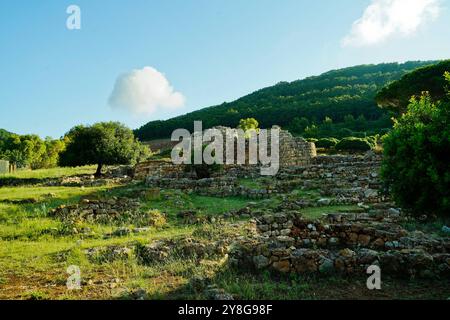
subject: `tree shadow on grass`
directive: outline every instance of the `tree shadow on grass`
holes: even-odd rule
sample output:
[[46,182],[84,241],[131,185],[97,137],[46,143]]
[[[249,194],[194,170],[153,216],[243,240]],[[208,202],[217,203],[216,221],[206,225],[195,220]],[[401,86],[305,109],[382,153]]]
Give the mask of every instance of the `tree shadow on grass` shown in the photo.
[[238,269],[227,266],[217,272],[212,277],[205,279],[203,283],[196,278],[192,278],[186,285],[178,287],[164,295],[158,294],[150,295],[148,299],[215,300],[223,300],[224,296],[231,296],[236,300],[400,300],[446,300],[450,295],[450,288],[446,282],[438,279],[405,279],[387,276],[383,277],[382,290],[369,290],[366,284],[367,276],[363,274],[352,276],[338,274],[325,276],[319,275],[280,274],[265,270],[259,271]]

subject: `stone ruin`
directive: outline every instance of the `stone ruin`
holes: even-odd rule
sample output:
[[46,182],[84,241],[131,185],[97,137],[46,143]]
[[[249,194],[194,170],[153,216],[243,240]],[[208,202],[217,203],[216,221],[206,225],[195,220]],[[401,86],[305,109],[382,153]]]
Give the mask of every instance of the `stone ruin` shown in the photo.
[[[287,130],[280,130],[279,159],[281,168],[287,168],[293,166],[306,166],[311,164],[316,156],[317,156],[315,144],[311,143],[300,137],[293,137]],[[163,177],[170,178],[179,178],[181,177],[190,178],[186,173],[183,165],[175,165],[169,160],[151,160],[136,165],[134,175],[138,179],[142,179],[151,176],[155,178],[159,178]],[[252,165],[248,165],[248,142],[246,145],[246,165],[224,165],[226,175],[230,169],[231,170],[238,168],[245,170],[256,170],[258,166]],[[215,127],[211,129],[216,129],[220,131],[225,135],[226,130],[231,128],[223,127]],[[274,125],[273,129],[280,128]],[[225,156],[223,161],[226,161]],[[270,140],[268,144],[270,147]],[[237,147],[235,145],[235,152]]]
[[[274,126],[268,130],[268,140],[267,144],[269,149],[271,144],[271,136],[270,131],[275,129],[279,130],[279,161],[281,167],[296,166],[301,166],[310,164],[312,159],[317,156],[315,144],[307,141],[301,137],[293,137],[292,134],[285,130],[283,130],[278,126]],[[224,137],[227,135],[227,131],[232,129],[228,127],[219,126],[211,128],[221,132]],[[246,154],[245,158],[248,165],[248,155],[249,149],[248,142],[247,140],[245,150]],[[235,144],[235,159],[237,147]],[[226,161],[226,155],[224,155],[224,161]]]
[[235,243],[234,248],[230,253],[230,262],[237,267],[257,270],[268,269],[283,273],[318,274],[364,274],[370,265],[379,265],[384,274],[402,277],[448,277],[450,273],[450,240],[446,238],[437,239],[418,231],[409,233],[398,224],[402,218],[391,209],[379,216],[371,216],[365,213],[357,214],[332,214],[321,220],[304,219],[299,212],[281,212],[265,215],[255,219],[256,235]]
[[280,167],[299,166],[303,166],[311,164],[313,160],[317,155],[315,144],[307,141],[301,137],[293,137],[289,132],[285,130],[281,130],[280,133]]
[[278,195],[286,194],[296,189],[311,190],[319,190],[322,198],[315,201],[304,199],[300,199],[285,203],[296,209],[319,206],[366,203],[375,203],[385,201],[385,196],[379,192],[381,188],[381,182],[378,173],[381,163],[381,158],[373,154],[366,155],[334,156],[326,156],[316,157],[311,160],[311,164],[304,166],[290,166],[281,168],[277,176],[263,178],[258,186],[252,187],[241,185],[239,179],[244,178],[256,179],[261,178],[259,170],[256,166],[231,166],[224,168],[224,172],[210,178],[197,180],[192,178],[191,174],[186,173],[180,166],[172,166],[170,162],[151,162],[141,166],[140,170],[142,178],[150,188],[176,189],[188,193],[194,192],[201,195],[221,197],[238,196],[253,199],[263,199]]
[[[229,252],[229,262],[241,269],[261,270],[265,269],[283,273],[320,274],[365,274],[368,267],[374,265],[380,266],[384,274],[402,277],[447,278],[450,274],[450,238],[426,234],[420,231],[409,232],[403,226],[411,219],[402,214],[383,192],[379,173],[382,157],[371,152],[361,155],[316,156],[315,145],[295,137],[283,130],[280,134],[280,172],[256,190],[238,184],[240,178],[260,178],[259,169],[254,166],[226,166],[222,175],[197,181],[186,174],[180,166],[174,166],[169,162],[161,163],[151,162],[137,166],[136,175],[145,178],[149,187],[177,189],[187,193],[194,192],[199,194],[217,196],[242,196],[252,199],[270,198],[275,195],[283,199],[277,208],[268,207],[259,211],[248,208],[225,214],[224,217],[245,217],[253,219],[253,231],[246,236],[235,240]],[[308,219],[302,216],[302,210],[306,208],[345,204],[358,206],[358,210],[332,213],[318,219]],[[290,196],[292,190],[317,190],[322,198],[318,199]]]

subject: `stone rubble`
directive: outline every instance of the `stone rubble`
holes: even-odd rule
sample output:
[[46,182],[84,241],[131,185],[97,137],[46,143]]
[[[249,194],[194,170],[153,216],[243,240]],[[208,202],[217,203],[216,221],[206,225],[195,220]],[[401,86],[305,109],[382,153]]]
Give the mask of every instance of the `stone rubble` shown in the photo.
[[267,268],[283,273],[319,273],[323,274],[340,273],[350,274],[357,273],[363,273],[371,265],[379,265],[386,274],[409,277],[413,276],[417,277],[446,276],[450,275],[450,238],[436,238],[420,232],[408,232],[399,225],[398,220],[388,217],[372,217],[365,213],[361,214],[333,214],[322,220],[313,220],[305,219],[296,212],[285,212],[265,215],[257,219],[255,223],[257,235],[234,244],[234,249],[230,254],[230,262],[234,265],[258,270]]
[[66,222],[76,223],[80,222],[99,223],[103,224],[114,223],[119,223],[125,221],[133,221],[136,225],[145,218],[145,214],[140,211],[141,204],[138,199],[111,197],[113,198],[101,199],[82,199],[79,204],[67,205],[62,205],[54,209],[49,214]]

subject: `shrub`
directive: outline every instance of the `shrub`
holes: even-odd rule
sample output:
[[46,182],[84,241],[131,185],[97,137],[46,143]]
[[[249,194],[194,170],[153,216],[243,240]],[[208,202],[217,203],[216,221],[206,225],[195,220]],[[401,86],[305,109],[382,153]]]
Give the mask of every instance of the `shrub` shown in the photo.
[[317,148],[324,148],[328,149],[334,147],[338,144],[339,140],[338,140],[335,138],[321,138],[323,139],[319,139],[315,144]]
[[338,135],[340,137],[345,137],[354,136],[354,132],[350,129],[346,128],[341,128],[340,130],[339,128]]
[[335,146],[336,150],[343,151],[368,151],[372,149],[372,145],[364,138],[348,137],[343,139]]
[[149,219],[149,225],[157,228],[161,228],[165,226],[167,222],[165,215],[158,210],[156,209],[152,210],[151,209],[148,213]]
[[368,136],[366,139],[369,143],[370,144],[372,149],[376,148],[378,144],[379,139],[379,135],[374,135],[376,136]]
[[398,205],[408,210],[415,215],[434,214],[445,216],[450,216],[450,170],[448,156],[450,152],[450,101],[444,101],[434,104],[430,96],[426,93],[418,100],[413,98],[404,115],[396,122],[392,131],[384,140],[384,156],[381,175],[387,188]]

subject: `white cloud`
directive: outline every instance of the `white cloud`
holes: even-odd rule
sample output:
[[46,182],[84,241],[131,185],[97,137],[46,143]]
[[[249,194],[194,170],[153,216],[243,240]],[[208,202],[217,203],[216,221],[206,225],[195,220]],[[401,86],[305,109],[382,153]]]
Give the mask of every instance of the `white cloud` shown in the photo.
[[416,32],[420,26],[437,18],[440,12],[440,0],[372,0],[372,2],[366,9],[362,17],[354,22],[350,32],[342,41],[342,46],[368,46],[380,43],[394,36],[407,36]]
[[114,109],[118,109],[125,110],[135,115],[147,115],[165,109],[175,109],[184,106],[185,98],[180,92],[176,92],[164,75],[156,69],[147,66],[142,69],[135,70],[119,76],[116,81],[114,88],[109,98],[109,105]]

